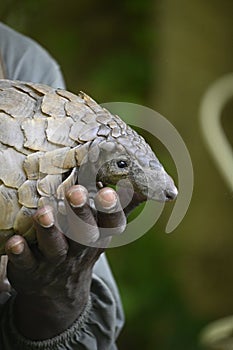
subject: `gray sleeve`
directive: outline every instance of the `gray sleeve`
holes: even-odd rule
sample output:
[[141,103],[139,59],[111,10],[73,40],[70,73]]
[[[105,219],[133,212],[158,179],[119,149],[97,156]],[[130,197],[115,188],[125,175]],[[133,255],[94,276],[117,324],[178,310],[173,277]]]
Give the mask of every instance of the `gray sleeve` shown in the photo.
[[[11,311],[13,300],[11,297],[7,303],[0,298],[0,305],[2,301],[0,349],[8,350],[19,349],[55,349],[59,350],[63,349],[74,350],[78,349],[93,350],[116,350],[115,341],[124,323],[124,316],[118,290],[104,254],[102,255],[94,267],[90,301],[82,317],[75,322],[70,328],[60,335],[47,341],[41,342],[31,342],[24,338],[18,333],[14,326],[13,316]],[[4,62],[6,74],[6,78],[11,79],[43,83],[55,87],[64,87],[64,81],[59,66],[45,50],[32,40],[18,33],[1,23],[0,24],[0,52]]]
[[26,81],[43,83],[55,87],[63,88],[65,85],[60,69],[57,63],[44,49],[31,39],[15,31],[4,24],[0,23],[0,51],[5,69],[6,79]]
[[0,333],[0,349],[9,350],[96,350],[116,350],[117,348],[115,342],[118,332],[116,325],[119,324],[118,316],[116,312],[116,301],[110,288],[101,278],[94,274],[92,281],[91,292],[88,304],[87,304],[83,313],[67,330],[53,338],[42,341],[32,341],[25,338],[18,332],[14,324],[13,305],[14,301],[14,297],[11,297],[3,306],[0,314],[1,318]]
[[94,275],[98,276],[99,279],[103,281],[104,285],[108,288],[111,294],[115,304],[115,311],[114,309],[115,317],[115,322],[113,326],[115,327],[114,334],[115,339],[117,338],[124,324],[124,314],[120,297],[118,289],[107,261],[105,254],[102,254],[99,259],[96,263],[94,267]]

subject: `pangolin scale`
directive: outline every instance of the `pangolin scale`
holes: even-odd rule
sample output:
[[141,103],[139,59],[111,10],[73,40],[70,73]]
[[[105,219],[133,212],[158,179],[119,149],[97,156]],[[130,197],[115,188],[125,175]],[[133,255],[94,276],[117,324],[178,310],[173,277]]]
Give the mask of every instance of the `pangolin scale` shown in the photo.
[[81,92],[77,95],[62,89],[55,89],[45,85],[32,83],[6,80],[0,80],[0,247],[0,254],[4,254],[4,244],[7,238],[16,233],[24,236],[30,241],[34,240],[34,230],[31,217],[39,206],[50,203],[56,210],[61,210],[65,191],[78,180],[81,166],[89,173],[95,172],[95,181],[101,181],[103,185],[115,184],[122,178],[128,178],[136,191],[148,198],[163,201],[176,198],[177,191],[172,179],[167,174],[150,147],[143,138],[139,135],[117,116],[104,109],[85,93]]

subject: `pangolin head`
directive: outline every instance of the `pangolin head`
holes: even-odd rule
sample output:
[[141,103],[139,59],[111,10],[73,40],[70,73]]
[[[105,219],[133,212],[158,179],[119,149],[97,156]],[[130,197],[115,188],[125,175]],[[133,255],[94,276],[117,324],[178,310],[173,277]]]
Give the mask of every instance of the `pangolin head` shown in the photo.
[[97,182],[101,182],[104,186],[109,185],[116,185],[120,180],[125,179],[129,180],[135,192],[141,196],[145,200],[150,199],[162,202],[173,200],[177,197],[178,191],[173,180],[168,174],[152,150],[143,137],[126,124],[117,116],[113,116],[113,120],[121,130],[117,134],[117,128],[115,125],[115,137],[113,133],[106,138],[97,140],[96,139],[92,147],[90,147],[90,155],[92,154],[92,150],[95,150],[95,146],[98,142],[98,147],[101,151],[98,160],[98,168],[96,180]]

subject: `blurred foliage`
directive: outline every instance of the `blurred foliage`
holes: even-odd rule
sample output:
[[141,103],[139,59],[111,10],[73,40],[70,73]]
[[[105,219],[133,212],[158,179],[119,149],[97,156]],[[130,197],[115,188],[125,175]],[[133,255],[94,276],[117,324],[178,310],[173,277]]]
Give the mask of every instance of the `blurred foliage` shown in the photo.
[[[170,120],[179,131],[190,151],[195,171],[195,188],[192,203],[184,220],[171,236],[162,234],[173,205],[168,204],[159,220],[146,236],[129,245],[108,251],[108,256],[122,295],[126,317],[126,325],[118,341],[120,350],[132,349],[155,350],[199,350],[198,335],[202,327],[211,320],[233,313],[233,304],[232,300],[233,286],[232,272],[233,264],[232,243],[232,194],[224,183],[206,150],[199,131],[198,112],[201,98],[209,85],[222,75],[233,70],[232,23],[233,2],[226,0],[220,2],[208,0],[175,1],[169,0],[130,0],[122,1],[68,0],[64,2],[52,0],[2,0],[0,19],[7,24],[38,41],[56,58],[62,68],[68,89],[75,92],[81,89],[91,95],[100,102],[119,101],[134,102],[155,108]],[[163,147],[146,135],[170,172],[176,176],[173,162]],[[228,138],[232,138],[232,104],[225,107],[223,124]]]
[[133,100],[138,101],[138,97],[142,101],[149,89],[151,78],[149,64],[150,49],[152,45],[153,37],[151,33],[149,17],[152,0],[147,0],[142,5],[141,1],[111,2],[110,6],[108,0],[96,1],[89,0],[67,1],[65,5],[58,5],[57,1],[50,1],[42,0],[39,5],[36,1],[9,1],[4,12],[5,22],[19,28],[23,33],[28,34],[46,47],[58,60],[62,68],[69,89],[77,91],[81,89],[91,93],[95,92],[95,97],[103,102],[108,101],[112,98]]

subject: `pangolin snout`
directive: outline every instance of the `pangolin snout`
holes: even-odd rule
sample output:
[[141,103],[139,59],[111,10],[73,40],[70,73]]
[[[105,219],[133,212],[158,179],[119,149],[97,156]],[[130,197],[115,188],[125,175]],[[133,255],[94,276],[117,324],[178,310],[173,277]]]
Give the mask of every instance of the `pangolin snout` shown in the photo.
[[148,188],[147,189],[147,198],[150,199],[162,202],[170,201],[174,200],[177,196],[178,195],[178,191],[175,185],[173,180],[162,167],[157,171],[150,171],[146,173],[147,177],[147,184]]
[[164,195],[167,201],[169,201],[173,200],[177,197],[178,193],[178,191],[176,187],[175,188],[175,184],[173,187],[168,189],[164,190]]

